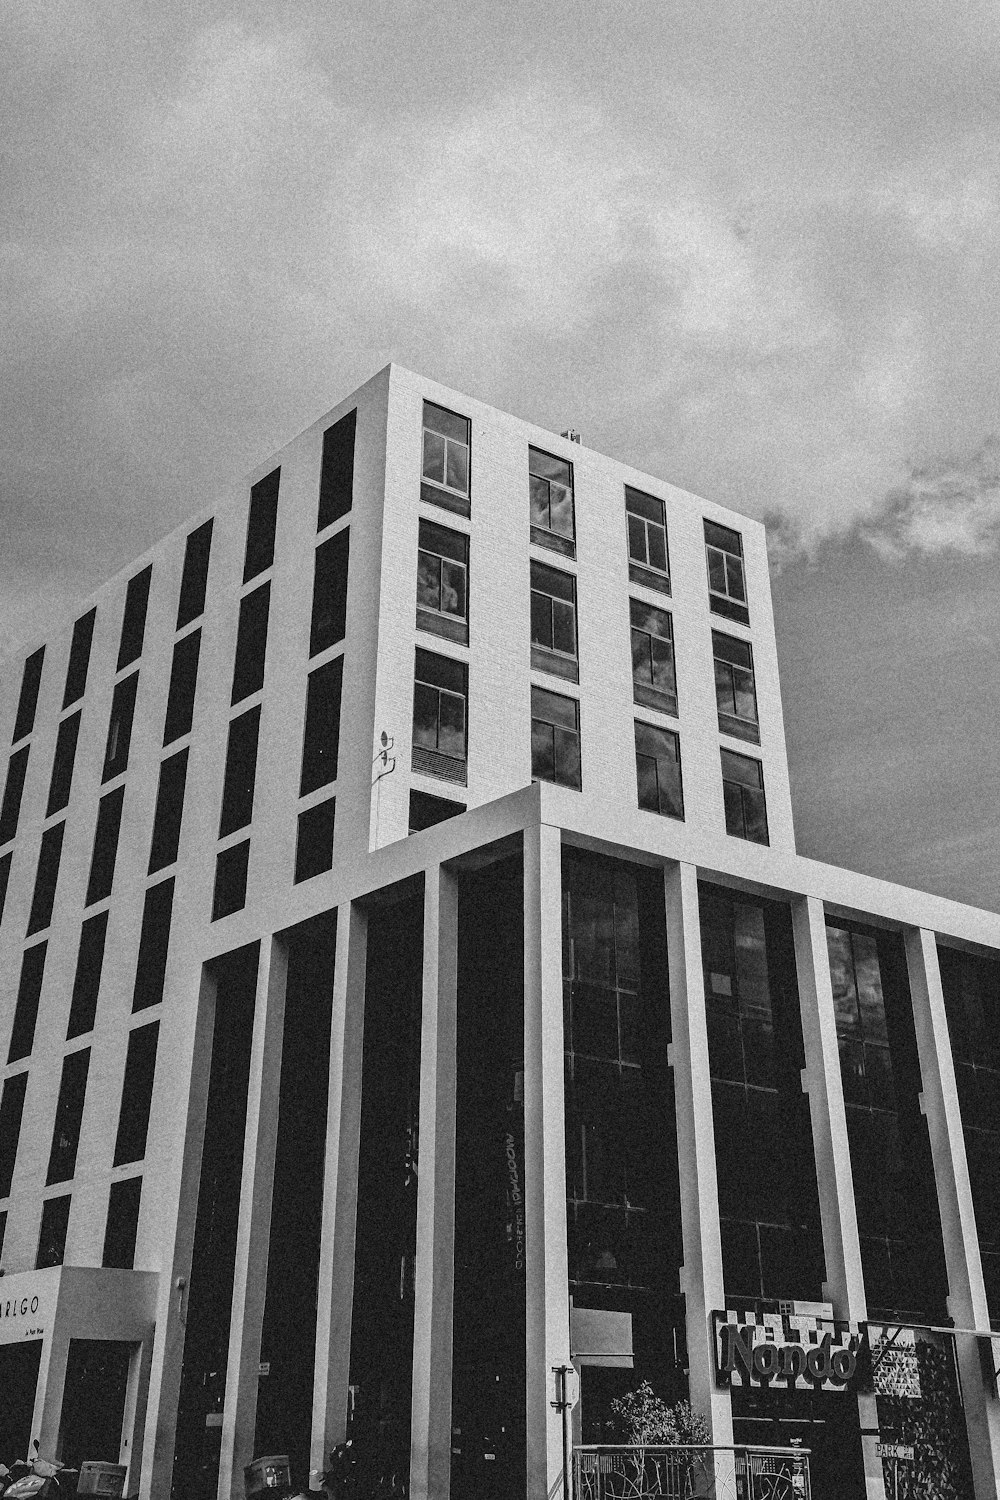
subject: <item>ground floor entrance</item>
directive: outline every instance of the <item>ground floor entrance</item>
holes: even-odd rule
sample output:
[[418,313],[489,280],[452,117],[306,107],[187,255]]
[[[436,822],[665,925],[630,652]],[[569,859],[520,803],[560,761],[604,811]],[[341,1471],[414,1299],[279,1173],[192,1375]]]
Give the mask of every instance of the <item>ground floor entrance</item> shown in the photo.
[[732,1391],[733,1429],[734,1443],[786,1447],[799,1446],[810,1451],[811,1500],[865,1500],[866,1493],[858,1401],[850,1391],[836,1392],[745,1388]]

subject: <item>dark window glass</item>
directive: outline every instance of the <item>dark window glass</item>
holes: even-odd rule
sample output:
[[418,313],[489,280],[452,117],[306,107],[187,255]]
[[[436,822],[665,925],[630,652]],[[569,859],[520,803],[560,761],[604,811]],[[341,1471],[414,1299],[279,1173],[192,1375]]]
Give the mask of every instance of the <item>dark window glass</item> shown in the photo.
[[533,686],[531,690],[531,716],[532,778],[581,789],[581,763],[579,721],[579,705],[577,701]]
[[769,843],[762,766],[756,759],[722,749],[721,756],[726,825],[727,834],[763,844]]
[[464,515],[469,515],[470,473],[470,425],[468,419],[425,400],[423,404],[423,447],[421,497],[424,501],[442,506]]
[[355,440],[357,411],[353,410],[324,432],[321,470],[318,521],[318,530],[322,530],[350,511],[352,505]]
[[44,1201],[36,1262],[36,1268],[40,1269],[63,1264],[71,1201],[69,1195],[49,1199]]
[[468,568],[469,540],[467,536],[421,519],[419,534],[417,604],[417,625],[424,630],[466,643],[468,639]]
[[2,922],[12,860],[12,851],[0,857],[0,922]]
[[251,488],[246,542],[245,563],[243,577],[244,584],[273,564],[280,474],[279,467]]
[[241,600],[231,700],[234,705],[263,687],[269,612],[270,584],[266,583]]
[[77,712],[62,721],[59,726],[51,776],[46,815],[48,817],[65,808],[69,802],[76,751],[81,721],[81,713]]
[[627,486],[625,487],[630,578],[634,581],[665,592],[670,592],[669,568],[664,505],[662,500]]
[[149,565],[130,580],[127,587],[117,666],[117,671],[121,670],[140,657],[143,647],[146,615],[153,565]]
[[62,707],[65,709],[83,697],[85,692],[96,617],[96,608],[91,610],[75,622],[72,637]]
[[416,649],[412,765],[417,770],[463,782],[466,776],[467,736],[467,667],[463,662]]
[[6,843],[16,836],[20,808],[28,763],[29,747],[24,746],[10,756],[2,806],[0,810],[0,844]]
[[531,525],[531,539],[542,545],[551,546],[570,555],[574,552],[575,527],[572,464],[529,446],[529,482]]
[[314,655],[343,640],[346,629],[346,618],[350,530],[345,528],[319,546],[316,552],[310,642],[310,655]]
[[7,1211],[5,1210],[0,1213],[0,1256],[2,1256],[7,1220]]
[[41,679],[45,648],[41,646],[25,661],[12,742],[15,743],[29,734],[33,730]]
[[161,766],[150,851],[148,873],[152,874],[177,860],[182,820],[189,749],[185,748],[164,760]]
[[218,854],[213,899],[212,921],[218,920],[245,907],[250,841],[246,841]]
[[250,823],[252,818],[261,707],[257,706],[230,722],[219,833],[220,839]]
[[35,882],[27,930],[29,936],[48,927],[51,923],[58,879],[65,826],[63,822],[45,830],[42,836]]
[[295,868],[295,883],[301,882],[332,869],[333,858],[335,815],[335,799],[331,799],[301,813],[298,822]]
[[412,789],[409,798],[409,833],[415,833],[449,819],[462,813],[466,810],[465,804]]
[[10,1194],[16,1159],[28,1075],[25,1071],[6,1079],[0,1090],[0,1198],[6,1198]]
[[88,906],[110,895],[112,889],[124,796],[124,787],[120,787],[100,798],[88,884],[86,902]]
[[107,932],[108,912],[104,911],[84,921],[82,925],[66,1039],[71,1039],[92,1030],[95,1022]]
[[106,1231],[101,1265],[106,1268],[132,1269],[134,1264],[142,1181],[142,1177],[132,1177],[111,1184]]
[[758,743],[760,742],[752,650],[750,643],[713,631],[712,636],[716,692],[720,731]]
[[553,672],[574,681],[578,680],[576,612],[576,579],[572,576],[532,560],[531,565],[531,665],[537,669]]
[[677,733],[635,720],[636,764],[639,808],[682,819],[684,815],[679,740]]
[[174,882],[172,878],[150,887],[145,896],[132,1008],[136,1011],[158,1004],[162,1001],[170,933]]
[[154,1022],[137,1028],[130,1033],[129,1039],[113,1165],[118,1166],[142,1160],[145,1153],[155,1071],[159,1023]]
[[195,630],[176,643],[173,652],[164,728],[163,744],[167,745],[190,731],[192,727],[201,640],[201,630]]
[[710,595],[711,611],[746,624],[750,622],[746,601],[746,590],[741,536],[736,531],[706,520],[704,526]]
[[25,950],[22,961],[9,1050],[7,1059],[8,1065],[31,1054],[44,972],[47,944],[43,942]]
[[337,657],[308,675],[300,795],[305,795],[335,780],[337,776],[343,664],[343,657]]
[[671,614],[631,598],[630,609],[633,691],[635,701],[674,715],[677,711],[677,696]]
[[127,767],[139,676],[138,671],[116,685],[113,694],[102,777],[102,781],[107,781],[124,772]]
[[46,1186],[71,1180],[74,1175],[83,1114],[90,1059],[90,1048],[85,1048],[67,1055],[64,1059],[46,1182]]
[[213,530],[213,520],[209,519],[188,536],[185,549],[176,625],[178,631],[204,612]]

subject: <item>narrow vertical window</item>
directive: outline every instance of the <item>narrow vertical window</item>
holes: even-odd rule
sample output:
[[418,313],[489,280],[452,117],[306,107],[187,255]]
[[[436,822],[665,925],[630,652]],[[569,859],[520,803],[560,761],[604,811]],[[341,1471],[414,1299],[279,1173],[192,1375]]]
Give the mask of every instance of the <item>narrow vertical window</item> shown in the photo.
[[67,1041],[94,1029],[107,932],[108,912],[104,911],[82,922],[82,926],[67,1029]]
[[26,659],[24,667],[12,742],[16,743],[33,731],[44,658],[45,648],[41,647]]
[[65,826],[64,821],[43,832],[41,843],[35,883],[26,935],[31,935],[48,927],[51,923],[58,879]]
[[139,675],[136,671],[129,677],[117,683],[114,689],[107,736],[102,781],[107,781],[123,773],[127,768]]
[[177,861],[183,813],[189,749],[185,748],[163,761],[161,765],[148,868],[148,873],[151,874]]
[[269,612],[270,584],[266,583],[241,599],[231,699],[233,705],[263,688]]
[[36,1262],[37,1269],[61,1265],[64,1259],[71,1200],[69,1194],[44,1201]]
[[77,620],[74,625],[68,663],[62,707],[66,709],[85,695],[96,615],[96,607]]
[[250,845],[248,840],[219,853],[217,857],[216,873],[213,897],[212,921],[219,920],[243,908],[246,902],[249,854]]
[[670,593],[670,582],[664,502],[658,498],[625,486],[629,564],[629,576],[632,581],[665,593]]
[[355,442],[357,409],[348,413],[324,433],[322,454],[318,522],[317,530],[323,530],[352,509]]
[[142,1160],[145,1154],[155,1072],[159,1023],[154,1022],[134,1029],[130,1034],[129,1039],[113,1165],[118,1166]]
[[280,475],[280,467],[254,485],[251,490],[246,542],[243,582],[247,582],[273,565]]
[[572,464],[529,446],[529,482],[531,525],[531,541],[573,557],[575,553],[575,524]]
[[717,705],[720,731],[759,744],[760,740],[752,649],[750,643],[713,631],[712,635]]
[[631,598],[630,609],[633,696],[636,702],[672,715],[677,715],[677,696],[671,614]]
[[71,1180],[74,1175],[83,1115],[90,1059],[90,1048],[85,1048],[69,1054],[64,1058],[46,1181],[46,1187]]
[[0,1091],[0,1200],[10,1195],[16,1160],[28,1075],[26,1070],[6,1079]]
[[577,789],[581,789],[581,763],[579,717],[579,704],[576,700],[533,686],[531,690],[531,728],[532,778],[556,783]]
[[100,799],[85,905],[89,906],[111,894],[113,882],[125,787],[121,786]]
[[757,759],[722,749],[721,756],[726,826],[728,834],[762,844],[769,843],[762,765]]
[[69,801],[77,746],[82,714],[78,711],[62,721],[59,726],[53,762],[46,813],[47,818],[66,807]]
[[9,842],[16,835],[29,755],[29,747],[25,746],[11,754],[9,762],[2,805],[0,809],[0,845]]
[[468,670],[464,663],[417,648],[415,666],[412,766],[414,770],[464,784],[467,780],[467,726]]
[[302,797],[337,778],[343,666],[343,657],[337,657],[308,675],[300,791]]
[[192,726],[200,651],[201,631],[196,629],[176,643],[173,652],[165,720],[163,741],[165,745],[190,732]]
[[174,883],[172,878],[150,887],[145,895],[132,1008],[134,1012],[162,1003],[170,934]]
[[127,587],[117,666],[119,672],[140,657],[143,649],[146,616],[153,565],[149,565],[130,580]]
[[684,815],[679,740],[677,733],[635,720],[635,742],[638,800],[639,808],[683,820]]
[[469,640],[468,601],[469,538],[463,534],[422,519],[419,524],[419,538],[416,624],[418,628],[467,645]]
[[421,500],[466,516],[470,515],[470,424],[468,419],[425,400],[423,404],[423,444]]
[[305,811],[299,815],[298,822],[294,880],[298,883],[330,870],[333,864],[334,831],[335,825],[335,798],[331,799]]
[[2,922],[12,861],[12,851],[0,857],[0,922]]
[[532,560],[531,571],[531,667],[564,677],[575,682],[579,680],[577,643],[576,579],[572,576]]
[[260,717],[260,707],[256,706],[230,723],[226,760],[219,837],[223,838],[252,822]]
[[214,521],[210,518],[187,537],[175,629],[179,630],[204,613]]
[[706,520],[704,525],[711,611],[749,625],[749,613],[747,605],[742,542],[739,532]]
[[102,1262],[103,1268],[132,1269],[134,1264],[141,1194],[142,1178],[138,1176],[111,1183]]
[[43,942],[26,949],[23,955],[7,1062],[11,1064],[31,1054],[44,973],[47,943]]
[[310,656],[315,655],[345,639],[350,528],[341,531],[320,545],[316,551],[310,639]]

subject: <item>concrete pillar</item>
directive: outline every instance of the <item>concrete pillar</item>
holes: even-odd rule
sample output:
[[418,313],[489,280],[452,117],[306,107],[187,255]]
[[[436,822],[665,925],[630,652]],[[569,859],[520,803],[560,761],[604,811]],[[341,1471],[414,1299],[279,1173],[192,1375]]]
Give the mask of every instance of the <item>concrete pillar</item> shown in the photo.
[[[989,1330],[989,1320],[956,1081],[934,932],[913,928],[904,935],[905,950],[922,1085],[921,1106],[927,1122],[940,1212],[949,1289],[948,1312],[959,1328]],[[997,1500],[1000,1469],[1000,1405],[985,1387],[975,1338],[958,1334],[956,1340],[970,1450],[977,1500]]]
[[426,871],[425,882],[419,1112],[419,1138],[411,1434],[410,1500],[447,1500],[450,1492],[454,1233],[458,902],[455,878],[445,869],[437,866]]
[[15,1456],[33,1458],[36,1454],[33,1445],[37,1439],[39,1456],[52,1460],[60,1457],[57,1448],[70,1340],[69,1334],[64,1331],[65,1325],[54,1312],[51,1325],[42,1341],[28,1454]]
[[714,1130],[696,867],[682,862],[665,870],[665,895],[672,1038],[669,1051],[674,1081],[684,1263],[680,1275],[685,1299],[691,1405],[706,1417],[714,1444],[733,1443],[730,1391],[716,1385],[711,1310],[725,1307]]
[[567,1482],[564,1460],[566,1439],[563,1417],[551,1404],[556,1398],[555,1368],[570,1365],[565,1155],[564,1065],[561,928],[561,842],[559,829],[545,824],[524,831],[524,1041],[525,1179],[527,1500],[560,1500]]

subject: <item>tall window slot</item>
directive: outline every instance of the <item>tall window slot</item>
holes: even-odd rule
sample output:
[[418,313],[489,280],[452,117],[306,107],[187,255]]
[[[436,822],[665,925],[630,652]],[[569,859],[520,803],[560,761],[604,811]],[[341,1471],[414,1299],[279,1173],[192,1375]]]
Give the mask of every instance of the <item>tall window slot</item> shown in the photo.
[[0,1088],[0,1200],[10,1195],[18,1147],[28,1073],[24,1071],[6,1079]]
[[260,707],[256,706],[230,723],[219,834],[221,839],[252,822],[260,717]]
[[7,1062],[10,1064],[31,1055],[44,973],[47,943],[41,942],[25,950],[23,955]]
[[107,932],[108,912],[104,911],[88,919],[82,924],[67,1032],[67,1041],[92,1030],[95,1022]]
[[249,508],[243,581],[247,582],[273,565],[280,475],[280,466],[252,487]]
[[69,801],[77,746],[81,721],[81,712],[77,711],[62,721],[59,726],[50,782],[49,794],[46,809],[46,818],[67,807]]
[[74,1175],[82,1122],[90,1060],[90,1048],[84,1048],[68,1055],[64,1058],[46,1181],[46,1186],[71,1180]]
[[63,1264],[71,1203],[71,1195],[62,1195],[44,1201],[35,1268],[40,1269]]
[[178,631],[202,614],[205,606],[214,520],[210,518],[188,536],[185,549],[176,625]]
[[742,542],[739,532],[706,520],[704,526],[709,585],[710,609],[716,613],[749,625]]
[[638,801],[639,808],[683,820],[684,814],[679,738],[676,733],[641,721],[635,721],[635,743]]
[[263,688],[269,612],[270,584],[266,583],[241,599],[231,701],[233,705]]
[[529,446],[529,485],[532,541],[571,556],[575,556],[575,525],[572,464],[535,448]]
[[310,641],[310,656],[315,655],[345,639],[346,622],[350,530],[345,528],[319,546],[316,551]]
[[141,656],[143,647],[146,616],[153,565],[149,565],[130,580],[127,587],[117,666],[119,672]]
[[246,840],[219,853],[217,857],[215,881],[213,895],[212,921],[219,920],[243,908],[246,903],[250,842]]
[[416,624],[419,629],[467,644],[469,639],[468,606],[469,538],[463,534],[422,519],[419,526],[418,572]]
[[12,754],[9,761],[2,805],[0,809],[0,844],[6,843],[16,836],[19,814],[28,763],[29,747],[24,746]]
[[142,1178],[138,1176],[111,1183],[105,1238],[102,1257],[102,1266],[106,1268],[132,1269],[134,1264],[141,1194]]
[[758,760],[722,748],[721,756],[726,828],[727,834],[763,844],[769,843],[762,764]]
[[468,419],[425,400],[423,404],[423,445],[421,499],[465,516],[470,515],[470,424]]
[[581,766],[579,708],[577,700],[531,686],[531,743],[533,779],[549,781],[577,789],[581,789]]
[[145,1154],[156,1062],[159,1022],[138,1027],[130,1032],[113,1164],[118,1166],[142,1160]]
[[161,765],[148,868],[148,873],[151,874],[177,861],[183,813],[189,749],[185,748],[163,761]]
[[23,672],[12,742],[17,742],[32,732],[34,724],[44,659],[45,647],[40,647],[26,659]]
[[629,563],[629,576],[632,581],[665,593],[670,593],[669,559],[668,553],[664,502],[658,498],[625,486]]
[[107,781],[124,772],[127,768],[139,675],[138,671],[116,685],[114,690],[107,737],[102,781]]
[[576,581],[573,576],[532,560],[530,567],[531,587],[531,665],[536,669],[556,674],[575,682],[580,681],[577,657]]
[[343,666],[343,657],[338,657],[308,674],[300,794],[304,796],[337,778]]
[[201,630],[194,630],[174,645],[164,727],[163,744],[167,745],[191,731],[192,727],[201,640]]
[[100,799],[85,905],[90,905],[109,896],[112,890],[125,787],[120,786]]
[[88,673],[96,615],[96,608],[89,611],[75,622],[73,631],[67,670],[62,708],[67,708],[84,696]]
[[171,877],[150,887],[145,895],[133,998],[133,1012],[159,1004],[163,999],[165,975],[170,935],[174,881]]
[[713,631],[712,635],[716,692],[720,731],[759,744],[760,740],[752,649],[749,642]]
[[671,615],[666,611],[655,608],[636,599],[630,599],[630,611],[633,695],[637,703],[676,716],[678,705]]
[[47,928],[51,923],[60,866],[65,823],[64,821],[44,831],[42,836],[34,890],[27,929],[27,936]]
[[467,724],[468,670],[466,664],[418,648],[416,652],[412,759],[412,769],[465,784],[467,777]]
[[322,454],[318,519],[318,530],[323,530],[349,512],[352,506],[355,441],[357,409],[348,413],[324,433]]

